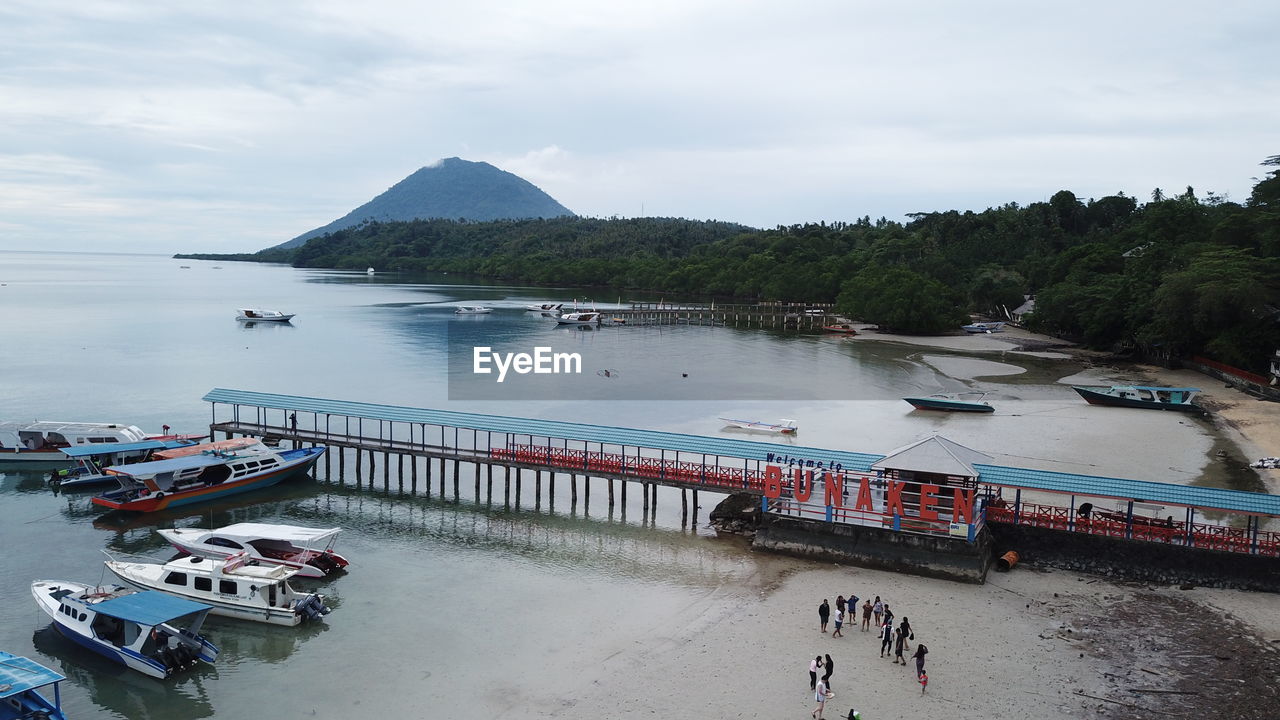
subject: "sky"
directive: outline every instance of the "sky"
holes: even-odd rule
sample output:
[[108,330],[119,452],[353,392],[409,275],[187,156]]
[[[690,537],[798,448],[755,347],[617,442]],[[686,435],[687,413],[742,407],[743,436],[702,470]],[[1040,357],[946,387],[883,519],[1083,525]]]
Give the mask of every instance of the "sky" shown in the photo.
[[1268,156],[1280,154],[1280,87],[1274,50],[1280,2],[875,2],[848,0],[787,3],[740,0],[339,1],[195,2],[8,0],[0,5],[0,250],[148,252],[247,252],[274,245],[344,215],[421,167],[448,156],[489,163],[527,179],[580,216],[655,216],[732,221],[758,227],[992,207],[1043,201],[1064,188],[1085,199],[1122,192],[1146,200],[1153,190],[1211,192],[1243,203]]

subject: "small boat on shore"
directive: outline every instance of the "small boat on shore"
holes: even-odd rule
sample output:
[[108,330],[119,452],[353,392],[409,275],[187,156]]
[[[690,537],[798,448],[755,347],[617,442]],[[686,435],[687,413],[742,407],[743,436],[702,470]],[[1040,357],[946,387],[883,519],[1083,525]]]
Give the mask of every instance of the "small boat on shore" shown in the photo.
[[157,592],[140,591],[122,586],[93,586],[65,581],[40,580],[32,583],[31,592],[39,607],[50,616],[57,631],[83,647],[152,677],[163,679],[194,667],[201,661],[213,663],[220,650],[198,633],[212,606]]
[[[67,678],[62,675],[27,658],[0,651],[0,720],[67,720],[61,708],[59,683]],[[38,689],[53,685],[54,699],[51,703]]]
[[1250,464],[1250,467],[1257,469],[1280,469],[1280,457],[1264,457]]
[[720,417],[719,419],[734,427],[749,430],[777,433],[787,435],[795,434],[798,430],[797,424],[795,420],[787,419],[780,419],[778,423],[769,423],[758,421],[750,421]]
[[1193,402],[1195,395],[1201,391],[1197,388],[1179,387],[1132,386],[1113,386],[1109,388],[1072,386],[1074,390],[1090,404],[1121,407],[1169,410],[1198,413],[1205,413],[1205,409]]
[[850,335],[856,335],[857,333],[855,329],[849,324],[840,324],[838,325],[831,325],[823,326],[823,331],[831,333],[838,333]]
[[280,524],[250,523],[239,523],[215,529],[188,528],[160,529],[156,531],[181,552],[213,559],[227,558],[239,552],[247,552],[249,560],[262,565],[281,565],[294,570],[300,577],[323,578],[348,566],[350,562],[332,550],[341,528],[318,529]]
[[289,322],[296,314],[287,314],[274,310],[244,308],[237,310],[237,320],[242,321],[269,322]]
[[1005,324],[1003,321],[998,321],[994,322],[980,322],[962,326],[962,329],[971,334],[986,334],[1003,332],[1003,328]]
[[455,314],[466,314],[471,315],[488,314],[492,312],[492,308],[481,306],[460,306],[455,309]]
[[136,426],[113,423],[93,423],[49,421],[19,422],[0,422],[0,465],[10,463],[27,465],[68,466],[73,461],[61,451],[65,448],[98,443],[132,443],[155,439],[173,439],[185,436],[149,435]]
[[[994,408],[982,399],[986,393],[963,393],[961,394],[937,394],[925,397],[908,397],[902,399],[918,409],[927,410],[957,412],[990,413],[994,412]],[[979,395],[975,400],[962,400],[961,396],[970,394]]]
[[[109,467],[104,472],[115,477],[120,486],[92,498],[93,504],[114,510],[148,512],[190,504],[272,486],[287,479],[306,473],[326,451],[324,446],[277,451],[259,443],[254,446],[233,451],[209,450],[174,458]],[[194,448],[180,448],[179,451],[190,451]]]
[[247,553],[241,552],[220,561],[197,556],[189,556],[161,564],[107,560],[106,567],[127,584],[146,590],[154,590],[209,605],[213,614],[222,616],[288,626],[295,626],[306,621],[319,619],[330,612],[322,596],[314,593],[297,593],[287,582],[297,571],[280,565],[270,566],[251,565]]

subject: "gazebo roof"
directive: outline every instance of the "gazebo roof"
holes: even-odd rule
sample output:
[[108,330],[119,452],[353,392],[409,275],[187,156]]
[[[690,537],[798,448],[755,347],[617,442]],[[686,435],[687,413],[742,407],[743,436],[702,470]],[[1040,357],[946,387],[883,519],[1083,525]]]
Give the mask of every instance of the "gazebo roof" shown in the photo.
[[888,469],[974,478],[979,474],[974,464],[987,464],[993,461],[992,457],[937,435],[934,435],[893,451],[882,459],[872,465],[872,469],[880,470]]

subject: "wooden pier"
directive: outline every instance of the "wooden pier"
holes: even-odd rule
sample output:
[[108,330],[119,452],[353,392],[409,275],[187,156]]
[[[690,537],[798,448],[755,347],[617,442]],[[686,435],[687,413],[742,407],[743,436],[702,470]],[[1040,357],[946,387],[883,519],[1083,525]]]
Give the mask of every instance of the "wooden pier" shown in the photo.
[[818,330],[825,326],[848,322],[837,314],[834,305],[817,303],[693,304],[632,302],[629,308],[602,311],[602,322],[629,325],[670,325],[674,324],[707,325],[803,330]]

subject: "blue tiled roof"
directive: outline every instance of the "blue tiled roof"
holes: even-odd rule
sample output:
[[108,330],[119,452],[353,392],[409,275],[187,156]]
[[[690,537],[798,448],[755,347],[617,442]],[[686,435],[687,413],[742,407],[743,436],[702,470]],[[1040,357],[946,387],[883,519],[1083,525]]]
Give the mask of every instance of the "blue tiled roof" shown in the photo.
[[[763,460],[770,454],[787,458],[819,459],[839,464],[851,472],[872,472],[872,465],[882,459],[882,455],[609,426],[384,405],[217,388],[202,398],[209,402],[450,427],[622,446],[675,450],[712,456]],[[1112,497],[1215,510],[1280,517],[1280,496],[1215,488],[1102,477],[982,464],[975,464],[982,483],[1059,493]]]

